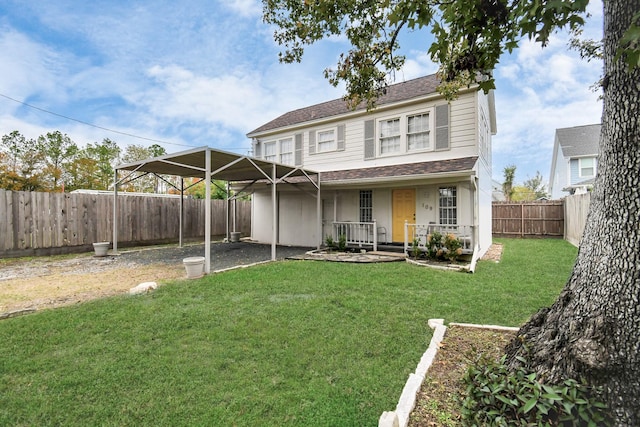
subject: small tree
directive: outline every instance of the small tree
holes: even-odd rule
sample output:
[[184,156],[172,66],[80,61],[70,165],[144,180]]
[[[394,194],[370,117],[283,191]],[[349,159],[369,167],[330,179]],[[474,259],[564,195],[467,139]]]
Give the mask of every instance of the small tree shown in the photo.
[[517,166],[511,165],[504,168],[503,172],[504,176],[504,181],[502,185],[503,192],[506,200],[511,202],[513,194],[513,187],[515,175],[516,167]]

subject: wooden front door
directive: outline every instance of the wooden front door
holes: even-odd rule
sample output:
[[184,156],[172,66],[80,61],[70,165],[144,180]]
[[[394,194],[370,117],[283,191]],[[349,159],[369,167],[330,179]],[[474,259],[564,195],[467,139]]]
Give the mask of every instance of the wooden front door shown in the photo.
[[416,194],[415,189],[398,189],[392,191],[392,242],[404,242],[404,227],[405,221],[409,221],[409,223],[415,223],[416,213]]

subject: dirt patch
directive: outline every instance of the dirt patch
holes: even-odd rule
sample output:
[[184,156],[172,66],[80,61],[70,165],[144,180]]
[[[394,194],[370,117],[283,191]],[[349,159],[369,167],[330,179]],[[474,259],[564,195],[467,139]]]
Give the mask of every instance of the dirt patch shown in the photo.
[[489,358],[496,360],[504,353],[504,347],[516,335],[512,332],[456,326],[449,326],[433,362],[428,371],[417,398],[415,409],[409,418],[409,427],[449,427],[462,425],[461,420],[459,398],[464,392],[462,380],[467,368],[471,364],[482,354]]
[[155,264],[143,265],[120,259],[114,256],[99,258],[88,256],[81,256],[68,259],[61,259],[54,257],[25,261],[4,262],[0,268],[0,313],[34,309],[52,308],[82,302],[93,299],[124,293],[141,282],[153,281],[160,282],[185,277],[184,268],[180,265]]
[[[93,299],[125,293],[140,283],[154,281],[160,283],[175,279],[186,278],[186,273],[182,261],[186,257],[203,256],[205,245],[200,244],[181,247],[139,248],[125,251],[115,256],[95,257],[91,254],[0,260],[0,314],[10,312],[34,309],[52,308],[87,301]],[[249,242],[213,243],[211,247],[211,267],[213,271],[270,260],[271,256],[271,246]],[[288,247],[278,246],[276,258],[281,259],[306,252],[310,248]]]

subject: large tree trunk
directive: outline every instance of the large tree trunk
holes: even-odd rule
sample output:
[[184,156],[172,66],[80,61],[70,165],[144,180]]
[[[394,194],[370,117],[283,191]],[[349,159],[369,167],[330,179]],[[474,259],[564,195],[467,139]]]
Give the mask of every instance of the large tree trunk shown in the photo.
[[515,355],[525,356],[529,367],[551,382],[558,382],[565,378],[584,378],[592,385],[603,386],[608,404],[613,411],[618,426],[640,426],[640,129],[640,69],[629,72],[622,60],[613,60],[621,37],[630,24],[632,16],[640,10],[640,0],[604,0],[605,68],[604,93],[604,105],[597,178],[591,200],[591,209],[573,272],[557,301],[551,307],[539,311],[520,331],[521,340],[515,339],[506,349],[512,366],[518,365]]

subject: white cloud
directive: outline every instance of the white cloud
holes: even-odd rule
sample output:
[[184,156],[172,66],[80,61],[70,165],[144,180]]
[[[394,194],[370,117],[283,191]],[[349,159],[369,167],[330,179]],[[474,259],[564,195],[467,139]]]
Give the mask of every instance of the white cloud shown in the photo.
[[24,35],[6,27],[0,29],[0,59],[0,76],[0,91],[9,96],[25,99],[35,93],[43,91],[49,93],[55,92],[57,79],[55,72],[57,68],[56,62],[57,60],[55,52],[31,40]]
[[403,67],[396,77],[396,81],[403,81],[412,79],[435,73],[438,69],[438,65],[431,61],[429,54],[423,51],[412,51],[407,56],[407,58]]
[[262,6],[260,2],[256,0],[223,0],[221,3],[237,13],[244,17],[253,17],[261,15],[262,11]]

